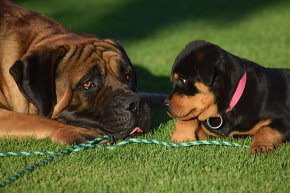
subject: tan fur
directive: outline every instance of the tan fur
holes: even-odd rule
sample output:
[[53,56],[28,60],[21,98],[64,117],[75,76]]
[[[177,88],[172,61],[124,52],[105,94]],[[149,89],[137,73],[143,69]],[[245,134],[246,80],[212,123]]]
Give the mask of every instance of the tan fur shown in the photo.
[[208,136],[200,126],[199,121],[198,119],[194,119],[192,120],[187,121],[183,121],[179,120],[175,125],[175,128],[172,134],[171,139],[176,142],[184,142],[189,141],[202,140],[206,138]]
[[63,85],[59,82],[57,82],[61,85],[59,85],[56,87],[58,88],[57,103],[54,108],[54,111],[52,115],[52,118],[55,118],[59,113],[63,111],[66,106],[68,106],[72,99],[72,93],[71,88],[67,87],[66,87],[62,89],[61,90],[62,86],[60,86]]
[[188,120],[192,118],[196,117],[200,120],[204,120],[218,113],[217,105],[215,103],[215,97],[208,87],[202,83],[198,82],[194,84],[199,91],[199,92],[193,96],[187,96],[183,95],[173,94],[170,99],[171,106],[170,115],[174,117],[176,117],[181,120]]
[[250,151],[254,153],[267,153],[273,151],[274,151],[275,147],[279,146],[283,142],[284,138],[284,136],[277,130],[268,126],[262,126],[256,133],[253,139]]
[[198,140],[204,140],[209,136],[205,131],[201,125],[200,123],[198,130],[197,128],[196,135]]
[[179,79],[179,75],[176,73],[173,74],[174,79],[177,79],[175,80]]
[[43,139],[49,137],[52,141],[65,144],[69,144],[82,143],[89,139],[92,139],[99,136],[101,133],[98,131],[92,131],[82,128],[71,126],[55,121],[48,119],[43,119],[37,115],[33,115],[13,112],[11,111],[7,111],[2,109],[0,112],[1,125],[0,134],[0,138],[11,137],[21,139],[25,139],[28,137],[34,137],[38,139]]
[[187,121],[183,121],[179,120],[175,125],[175,128],[172,134],[171,139],[176,142],[194,141],[196,140],[196,135],[195,133],[198,128],[198,122],[195,118],[194,120]]
[[[44,119],[37,115],[37,108],[25,98],[19,90],[12,76],[10,75],[9,70],[15,61],[27,56],[32,52],[49,45],[52,51],[55,49],[62,49],[66,54],[56,69],[56,73],[61,75],[57,77],[56,82],[57,103],[55,106],[52,118],[55,118],[66,107],[72,103],[83,103],[72,89],[85,74],[90,70],[93,65],[99,64],[102,73],[108,72],[108,82],[118,82],[121,77],[117,71],[119,67],[115,60],[123,60],[123,56],[116,42],[112,40],[100,40],[93,35],[72,33],[58,23],[49,18],[27,10],[6,0],[0,2],[0,138],[11,136],[22,138],[33,136],[39,139],[50,137],[54,142],[67,143],[78,143],[98,136],[103,133],[99,131],[90,131],[86,129],[72,126],[48,119]],[[106,88],[112,89],[109,85]],[[103,94],[106,92],[104,88]]]
[[[169,115],[177,118],[180,120],[176,124],[171,138],[174,141],[180,142],[201,139],[205,139],[208,135],[217,136],[217,135],[211,132],[203,126],[200,122],[218,113],[218,109],[215,103],[215,97],[208,87],[201,82],[197,82],[195,85],[199,92],[193,96],[187,96],[183,95],[173,94],[170,99],[171,109]],[[175,75],[174,78],[178,78],[178,75]]]
[[255,135],[256,133],[261,127],[269,125],[272,121],[271,119],[266,119],[268,120],[261,121],[254,126],[253,128],[248,131],[243,132],[239,131],[232,131],[229,135],[229,137],[231,137],[235,135]]

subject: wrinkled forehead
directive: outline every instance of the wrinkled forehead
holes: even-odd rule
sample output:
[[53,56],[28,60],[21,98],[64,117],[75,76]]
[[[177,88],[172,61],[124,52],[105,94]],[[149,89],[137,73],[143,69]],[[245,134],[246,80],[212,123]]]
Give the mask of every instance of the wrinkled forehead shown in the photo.
[[67,52],[57,70],[59,72],[65,72],[72,76],[73,80],[77,82],[79,80],[86,74],[94,67],[97,67],[99,72],[102,74],[106,74],[114,76],[118,76],[121,68],[124,66],[131,66],[123,50],[121,50],[118,46],[113,44],[113,42],[99,41],[86,41],[84,42],[79,42],[66,45]]

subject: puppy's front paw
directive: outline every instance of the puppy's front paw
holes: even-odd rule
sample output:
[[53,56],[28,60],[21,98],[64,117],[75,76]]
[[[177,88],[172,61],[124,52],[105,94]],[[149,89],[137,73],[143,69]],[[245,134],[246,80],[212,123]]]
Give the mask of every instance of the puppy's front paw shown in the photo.
[[[104,135],[104,133],[98,130],[90,130],[82,128],[71,126],[66,126],[68,127],[61,128],[56,131],[51,137],[51,140],[58,143],[65,144],[73,145],[83,143],[86,141],[91,140],[98,137],[102,135]],[[105,144],[109,143],[109,140],[104,140],[99,143],[101,144]]]
[[172,141],[177,142],[181,142],[192,141],[196,141],[196,138],[194,132],[193,134],[189,133],[191,134],[187,134],[178,132],[173,132],[171,138]]
[[267,153],[272,152],[276,149],[275,148],[273,144],[267,144],[263,143],[265,144],[252,144],[250,148],[250,151],[253,153]]
[[179,120],[176,124],[173,132],[171,138],[171,140],[177,142],[194,141],[196,140],[197,121],[198,120],[183,121]]

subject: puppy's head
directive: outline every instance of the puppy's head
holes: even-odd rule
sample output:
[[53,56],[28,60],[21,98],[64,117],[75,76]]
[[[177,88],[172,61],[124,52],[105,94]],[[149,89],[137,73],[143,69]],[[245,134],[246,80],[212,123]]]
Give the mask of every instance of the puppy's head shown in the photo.
[[117,42],[110,40],[101,40],[91,36],[85,35],[67,34],[58,38],[53,38],[52,43],[48,40],[26,54],[11,67],[10,71],[23,95],[35,106],[39,114],[44,117],[48,117],[65,123],[90,129],[98,129],[117,138],[124,138],[134,133],[143,132],[145,133],[149,131],[150,117],[149,107],[145,103],[141,101],[137,95],[135,72],[132,65],[123,48]]
[[[234,67],[235,65],[227,53],[219,47],[213,44],[202,41],[194,41],[186,46],[177,57],[173,66],[171,77],[173,88],[172,93],[166,101],[165,104],[168,114],[181,120],[189,120],[195,118],[203,121],[210,117],[215,115],[228,104],[223,101],[228,101],[231,94],[231,89],[235,83],[237,78],[231,77],[237,73]],[[228,71],[232,71],[230,76]]]

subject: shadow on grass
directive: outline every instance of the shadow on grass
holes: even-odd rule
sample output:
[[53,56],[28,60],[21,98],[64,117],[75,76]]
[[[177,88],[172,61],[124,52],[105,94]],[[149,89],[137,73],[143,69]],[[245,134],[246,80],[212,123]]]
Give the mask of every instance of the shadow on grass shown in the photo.
[[167,76],[158,76],[154,75],[147,69],[137,64],[133,64],[135,72],[136,72],[137,78],[138,91],[144,92],[163,93],[169,93],[171,89],[171,84],[170,82],[169,75]]
[[[134,65],[134,69],[137,75],[137,79],[138,91],[144,92],[163,93],[169,93],[171,87],[169,79],[167,76],[156,76],[151,73],[151,72],[144,68],[139,65]],[[154,107],[152,108],[151,109],[151,121],[152,119],[151,128],[152,128],[151,132],[156,130],[161,123],[165,123],[169,120],[171,119],[167,114],[163,108],[164,107]]]
[[[121,0],[117,1],[107,1],[102,2],[86,1],[82,2],[76,1],[69,1],[66,3],[69,8],[65,8],[60,11],[56,11],[50,16],[64,24],[69,26],[71,30],[81,32],[93,33],[103,37],[107,37],[124,41],[128,40],[131,41],[142,39],[148,37],[159,30],[168,27],[178,27],[178,23],[185,22],[199,21],[211,23],[214,25],[233,25],[237,21],[245,19],[250,15],[260,10],[287,1],[285,0],[241,0],[237,1],[229,0],[196,0],[192,1],[184,0]],[[60,1],[49,2],[41,2],[43,6],[52,6],[51,9]]]

